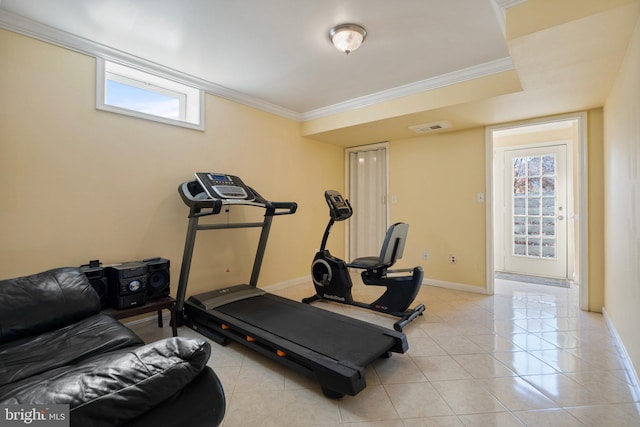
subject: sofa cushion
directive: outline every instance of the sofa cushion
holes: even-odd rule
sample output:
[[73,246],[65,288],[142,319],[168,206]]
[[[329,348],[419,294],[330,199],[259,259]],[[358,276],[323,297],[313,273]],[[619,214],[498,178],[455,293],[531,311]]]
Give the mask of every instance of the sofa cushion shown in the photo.
[[147,345],[127,350],[120,350],[86,359],[77,364],[50,370],[39,375],[39,381],[15,389],[11,395],[0,396],[0,404],[37,404],[50,403],[70,405],[70,414],[73,425],[98,427],[119,425],[135,418],[172,396],[183,387],[194,379],[205,367],[210,354],[210,346],[205,340],[178,337],[174,337],[155,342]]
[[110,316],[98,314],[84,319],[60,329],[46,332],[39,335],[26,337],[0,345],[0,386],[18,381],[64,365],[76,363],[80,360],[102,353],[132,346],[140,346],[145,343],[129,329]]
[[28,276],[4,280],[0,281],[0,344],[17,339],[64,327],[76,321],[100,312],[100,302],[97,294],[84,274],[78,268],[60,268]]

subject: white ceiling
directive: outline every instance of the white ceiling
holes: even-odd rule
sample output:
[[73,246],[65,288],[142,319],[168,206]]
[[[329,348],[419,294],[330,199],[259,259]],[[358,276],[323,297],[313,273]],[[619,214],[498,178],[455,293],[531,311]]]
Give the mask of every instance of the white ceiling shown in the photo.
[[[453,125],[448,131],[598,107],[602,106],[619,68],[640,10],[640,0],[566,0],[560,3],[543,0],[83,0],[0,0],[0,28],[5,28],[88,53],[132,61],[152,69],[161,69],[198,83],[209,92],[303,122],[302,135],[343,145],[353,145],[414,136],[407,126],[445,120]],[[363,47],[348,56],[335,50],[328,39],[328,28],[347,21],[361,24],[369,31]],[[513,6],[506,26],[504,30],[504,8]]]

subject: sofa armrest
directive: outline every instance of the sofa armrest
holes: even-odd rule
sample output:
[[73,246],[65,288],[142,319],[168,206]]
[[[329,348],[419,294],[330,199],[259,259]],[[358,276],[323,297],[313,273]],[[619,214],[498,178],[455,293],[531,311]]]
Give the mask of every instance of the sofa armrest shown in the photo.
[[151,343],[141,347],[107,353],[84,360],[77,365],[72,365],[54,370],[44,375],[39,383],[15,390],[12,396],[0,402],[4,404],[70,404],[71,425],[101,427],[120,425],[139,416],[172,396],[195,378],[205,367],[210,354],[210,344],[202,339],[175,337]]
[[60,268],[28,276],[4,280],[0,281],[0,344],[21,338],[35,335],[51,330],[60,328],[100,312],[100,302],[97,294],[84,274],[78,268]]
[[193,381],[173,396],[137,418],[126,423],[120,427],[214,427],[221,424],[226,410],[226,401],[221,382],[212,369],[208,365]]

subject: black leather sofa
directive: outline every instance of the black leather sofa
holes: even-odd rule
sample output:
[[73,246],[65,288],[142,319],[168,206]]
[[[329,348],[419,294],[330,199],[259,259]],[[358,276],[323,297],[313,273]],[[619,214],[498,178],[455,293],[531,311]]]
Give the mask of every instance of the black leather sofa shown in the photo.
[[213,371],[206,365],[210,355],[210,346],[205,340],[176,337],[145,344],[135,333],[108,315],[101,314],[99,298],[83,273],[75,268],[60,268],[29,276],[0,281],[0,404],[40,405],[45,404],[69,404],[70,425],[81,427],[125,426],[129,427],[216,426],[221,423],[225,409],[225,396],[220,382]]

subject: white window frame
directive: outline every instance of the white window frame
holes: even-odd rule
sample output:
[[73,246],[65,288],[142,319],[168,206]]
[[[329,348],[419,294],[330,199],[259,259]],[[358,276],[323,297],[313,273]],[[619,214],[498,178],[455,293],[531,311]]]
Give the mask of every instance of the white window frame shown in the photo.
[[[204,130],[204,91],[200,89],[145,71],[101,58],[97,58],[96,109],[153,121],[200,130]],[[179,103],[179,120],[107,104],[107,80],[114,81],[141,89],[177,99]]]

